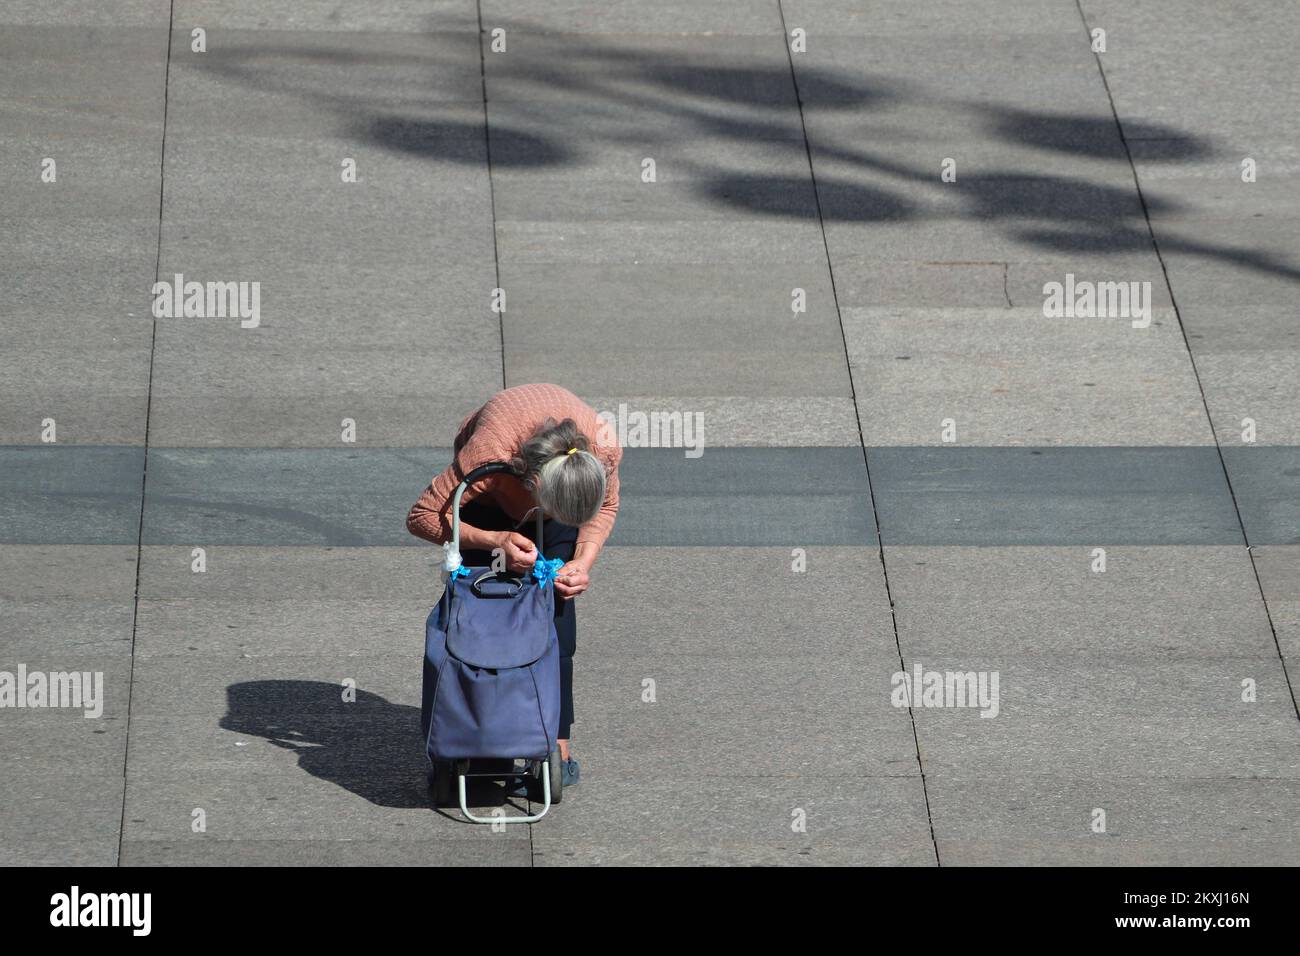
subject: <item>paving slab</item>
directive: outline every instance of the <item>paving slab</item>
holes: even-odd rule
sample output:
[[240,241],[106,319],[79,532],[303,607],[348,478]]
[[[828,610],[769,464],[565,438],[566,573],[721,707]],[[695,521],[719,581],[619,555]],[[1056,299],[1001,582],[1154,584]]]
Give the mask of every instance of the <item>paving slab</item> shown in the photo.
[[0,384],[0,442],[19,445],[40,443],[52,418],[56,440],[66,445],[144,445],[152,328],[147,316],[100,316],[90,313],[55,315],[30,305],[0,318],[0,333],[5,337],[7,361],[4,380]]
[[1159,260],[1148,251],[1113,254],[1079,253],[1053,256],[1040,253],[1028,260],[958,259],[889,259],[890,249],[883,247],[866,254],[836,256],[833,266],[836,290],[843,314],[859,308],[938,309],[988,309],[1041,308],[1047,297],[1043,287],[1051,282],[1064,283],[1068,273],[1093,282],[1114,281],[1149,283],[1152,310],[1173,308]]
[[137,557],[137,549],[134,544],[115,546],[61,545],[0,545],[0,605],[4,610],[0,632],[7,655],[46,654],[56,651],[93,654],[127,648],[132,634]]
[[[1170,160],[1159,155],[1160,141],[1131,140],[1129,147],[1144,195],[1160,199],[1161,211],[1157,217],[1161,222],[1176,225],[1180,219],[1179,209],[1189,218],[1237,217],[1243,220],[1293,217],[1300,214],[1300,203],[1287,181],[1300,166],[1300,158],[1294,146],[1280,142],[1250,144],[1234,157],[1226,144],[1210,156]],[[1242,179],[1245,158],[1255,159],[1255,182],[1247,182]]]
[[984,0],[956,5],[924,5],[902,0],[879,0],[866,4],[849,0],[782,0],[781,4],[788,28],[802,27],[815,39],[843,37],[918,36],[932,37],[954,34],[966,37],[974,35],[1040,34],[1074,36],[1081,28],[1078,12],[1072,5],[1054,0],[1035,0],[1017,5],[1013,11],[995,0]]
[[[928,774],[927,791],[942,866],[1060,866],[1064,865],[1119,866],[1292,866],[1300,856],[1300,847],[1291,824],[1300,801],[1295,780],[1189,779],[1096,779],[1034,774],[996,782]],[[1105,833],[1093,832],[1094,810],[1105,810]]]
[[1300,444],[1300,383],[1300,351],[1275,348],[1267,353],[1238,351],[1197,353],[1197,368],[1220,444],[1227,446],[1243,446],[1249,418],[1253,423],[1253,444],[1273,446]]
[[[166,279],[178,272],[206,281],[221,279],[261,280],[264,286],[274,287],[270,280],[291,270],[315,267],[316,291],[321,292],[324,264],[330,264],[334,285],[343,285],[346,277],[336,272],[340,267],[401,269],[402,265],[418,261],[427,268],[432,264],[463,266],[471,263],[474,250],[490,255],[491,234],[486,222],[470,222],[462,229],[437,231],[429,222],[418,234],[405,241],[375,219],[347,221],[346,238],[340,236],[342,224],[333,219],[327,232],[296,233],[292,223],[281,221],[246,222],[207,217],[192,221],[167,220],[163,230],[163,254],[159,275]],[[216,275],[194,275],[198,269],[219,270]],[[480,294],[490,296],[490,286]],[[476,199],[473,209],[481,211]]]
[[[193,843],[210,837],[222,840],[270,840],[347,841],[360,839],[425,841],[446,837],[474,842],[511,841],[527,846],[530,831],[527,825],[508,826],[500,833],[459,820],[430,806],[429,791],[422,772],[389,779],[363,769],[352,771],[369,789],[356,794],[334,779],[324,779],[304,772],[261,774],[209,771],[173,761],[170,769],[141,767],[145,781],[128,776],[124,839],[173,841],[189,838]],[[527,812],[526,802],[517,799],[507,803],[502,796],[492,802],[471,796],[468,802],[488,816],[500,806],[502,815],[521,815]],[[194,834],[191,828],[196,809],[204,812],[206,832]]]
[[156,26],[166,21],[168,13],[168,0],[122,0],[110,9],[92,0],[13,0],[0,15],[0,21],[7,25],[31,25],[104,27],[117,26]]
[[[1150,237],[1144,223],[1136,218],[1072,220],[1068,226],[1040,212],[1022,217],[995,218],[996,228],[974,216],[941,219],[923,217],[889,192],[862,187],[842,179],[829,187],[849,195],[842,205],[855,211],[844,219],[826,221],[826,236],[833,263],[844,257],[862,257],[914,261],[962,262],[1013,262],[1034,260],[1044,256],[1112,254],[1119,256],[1151,249]],[[1102,281],[1135,281],[1143,276],[1120,273],[1107,269],[1096,278]],[[1041,284],[1036,295],[1025,299],[1042,301]]]
[[69,768],[50,772],[6,774],[1,784],[4,798],[0,807],[0,865],[86,865],[111,866],[115,864],[121,821],[122,795],[120,765],[116,779],[88,781],[85,775]]
[[592,591],[578,599],[582,658],[650,654],[670,661],[745,659],[796,652],[815,662],[863,653],[882,658],[897,655],[890,609],[876,548],[865,543],[857,547],[776,548],[751,546],[743,549],[708,547],[612,547],[603,552],[594,570]]
[[[1188,3],[1161,2],[1134,7],[1106,0],[1085,0],[1081,6],[1090,27],[1106,25],[1109,48],[1101,59],[1121,122],[1149,119],[1185,126],[1230,141],[1272,137],[1285,138],[1298,85],[1288,41],[1298,19],[1295,8],[1278,2],[1236,12],[1231,28],[1205,29],[1205,23],[1222,22],[1223,9],[1205,0]],[[1271,82],[1259,83],[1260,76],[1272,77]],[[1214,64],[1211,72],[1204,69],[1206,63]]]
[[[7,640],[3,668],[12,680],[24,670],[27,675],[26,700],[33,704],[31,676],[69,672],[88,673],[97,691],[97,700],[65,698],[51,684],[45,707],[6,707],[0,713],[0,751],[5,752],[7,772],[0,783],[0,864],[25,865],[75,862],[92,865],[114,865],[120,829],[128,699],[130,692],[130,660],[122,650],[67,648],[41,650],[20,645],[10,650]],[[75,693],[76,684],[60,685]]]
[[143,543],[212,546],[226,544],[256,544],[349,546],[417,543],[404,529],[405,515],[428,481],[451,461],[449,451],[386,449],[156,449],[151,452],[153,474],[147,491]]
[[731,349],[654,351],[635,347],[633,342],[611,342],[608,347],[601,344],[578,346],[564,344],[549,349],[525,349],[507,345],[505,356],[508,385],[553,379],[553,369],[568,366],[571,383],[575,379],[588,389],[607,393],[622,386],[638,392],[654,390],[658,382],[666,382],[673,391],[695,393],[754,394],[765,398],[786,397],[795,404],[808,397],[847,397],[850,392],[842,351],[796,349],[739,353]]
[[909,653],[930,662],[958,653],[985,656],[998,653],[1052,656],[1060,662],[1084,660],[1131,661],[1138,668],[1145,661],[1263,659],[1276,650],[1248,551],[1241,546],[1163,547],[1105,547],[1105,570],[1095,571],[1100,557],[1090,545],[1072,547],[886,547],[885,556],[901,641]]
[[[132,685],[132,663],[127,646],[73,645],[40,650],[19,647],[5,654],[5,663],[0,666],[19,687],[23,672],[27,674],[26,705],[21,707],[7,701],[0,713],[0,726],[6,736],[51,734],[53,739],[65,735],[80,736],[84,745],[93,750],[110,745],[112,741],[95,732],[107,729],[110,738],[125,723]],[[56,763],[59,756],[55,750],[46,754]],[[39,746],[32,755],[40,757]]]
[[0,446],[0,486],[4,492],[0,509],[0,542],[7,544],[79,544],[134,545],[139,537],[144,448],[123,446],[44,446]]
[[[1014,360],[989,357],[983,361],[913,355],[904,360],[874,359],[853,369],[859,397],[878,406],[864,421],[864,434],[876,445],[931,445],[943,431],[945,421],[955,421],[969,440],[984,446],[1024,446],[1149,445],[1167,438],[1191,445],[1205,440],[1207,431],[1203,407],[1182,388],[1193,382],[1184,368],[1173,375],[1156,371],[1156,365],[1135,362]],[[1112,372],[1123,382],[1119,387],[1096,387]]]
[[[98,787],[117,792],[120,807],[121,779],[126,757],[127,730],[124,705],[116,716],[108,715],[96,719],[86,718],[81,711],[52,711],[36,719],[10,719],[9,714],[0,724],[0,745],[4,748],[7,767],[17,781],[10,798],[17,800],[27,799],[20,782],[46,776],[66,776],[80,778],[77,786]],[[124,676],[110,692],[125,692],[127,682]],[[14,667],[12,659],[6,662],[8,667]]]
[[[926,659],[915,656],[901,633],[905,670],[911,675],[918,664],[925,670],[984,673],[991,694],[993,672],[999,674],[997,716],[982,718],[992,707],[913,707],[922,765],[926,773],[998,781],[1043,773],[1086,778],[1295,778],[1300,771],[1296,758],[1300,745],[1294,706],[1278,655],[1258,659],[1175,661],[1059,660],[1045,654],[985,658],[965,654]],[[1255,701],[1244,701],[1246,680],[1254,681]]]
[[915,309],[949,307],[953,308],[988,309],[1008,307],[1011,302],[1007,286],[1008,263],[992,261],[899,261],[862,256],[841,256],[834,263],[834,278],[842,315],[855,308],[909,307]]
[[[402,32],[232,29],[216,26],[207,28],[206,53],[191,50],[191,27],[177,24],[172,37],[172,57],[169,72],[169,133],[211,132],[224,128],[245,135],[299,137],[365,129],[380,119],[428,118],[430,109],[456,104],[478,104],[481,124],[482,89],[477,38],[473,31]],[[450,117],[473,115],[453,112]]]
[[1223,446],[1221,450],[1247,537],[1252,545],[1300,543],[1300,501],[1297,497],[1297,485],[1300,481],[1300,450],[1291,446],[1277,447],[1238,444]]
[[[962,441],[982,445],[1206,445],[1212,438],[1201,395],[1175,316],[1170,310],[1144,312],[1139,318],[1045,318],[1041,309],[894,309],[844,309],[842,313],[858,401],[869,410],[863,421],[864,440],[870,445],[934,444],[940,438],[945,418],[954,420]],[[1150,322],[1148,328],[1134,329],[1133,322]]]
[[527,867],[532,865],[528,845],[518,840],[481,841],[448,839],[428,840],[386,840],[364,839],[320,840],[242,839],[225,840],[204,837],[191,840],[123,840],[120,863],[125,866],[210,866],[233,867],[264,866],[272,867],[295,866],[331,867],[342,866],[456,866],[475,867],[498,866]]
[[81,836],[72,838],[26,839],[19,837],[6,840],[4,847],[0,851],[0,865],[19,867],[47,866],[111,867],[119,864],[119,842],[116,836],[91,837]]
[[[1221,326],[1237,334],[1221,346],[1225,348],[1257,348],[1268,341],[1278,342],[1276,323],[1253,321],[1270,312],[1288,319],[1293,314],[1296,283],[1291,262],[1258,253],[1257,249],[1247,246],[1236,248],[1203,243],[1198,249],[1210,251],[1208,255],[1196,255],[1197,248],[1166,248],[1164,255],[1170,283],[1178,297],[1184,320],[1190,331],[1204,333],[1212,343],[1216,329]],[[1255,331],[1253,337],[1240,334],[1249,330]]]
[[117,318],[148,316],[152,301],[151,290],[154,281],[158,235],[157,220],[137,219],[108,221],[99,219],[39,221],[26,218],[10,220],[0,246],[11,281],[11,294],[7,295],[6,313],[85,316],[96,315]]
[[[169,131],[166,166],[166,217],[186,224],[213,218],[271,228],[278,219],[301,223],[305,232],[327,231],[344,242],[364,233],[368,225],[388,226],[389,235],[399,234],[412,242],[436,233],[431,224],[451,232],[457,225],[488,230],[491,220],[490,186],[486,168],[486,142],[480,114],[478,128],[449,140],[459,153],[447,158],[421,151],[413,141],[407,151],[358,140],[355,136],[324,135],[299,138],[251,136],[229,131],[205,134]],[[355,181],[344,180],[344,160],[355,163]]]
[[[383,347],[398,353],[408,348],[438,345],[453,356],[480,353],[500,340],[499,321],[489,310],[495,281],[489,265],[471,263],[459,252],[415,246],[404,248],[393,262],[357,261],[348,256],[348,247],[325,248],[323,243],[289,252],[282,246],[271,254],[266,238],[249,239],[245,252],[231,251],[257,232],[244,227],[221,236],[189,237],[165,258],[163,277],[168,293],[175,288],[177,273],[183,283],[246,283],[242,310],[217,308],[201,317],[165,316],[158,322],[158,346],[163,349],[189,345],[195,354],[184,354],[189,363],[199,362],[206,353],[233,346],[250,350],[261,346],[318,350]],[[420,284],[410,279],[394,280],[393,268],[401,269],[417,261],[438,263],[435,273]],[[463,233],[463,247],[490,246],[490,235]],[[252,315],[253,288],[257,296],[257,316]],[[148,299],[140,313],[146,315],[154,300]],[[166,375],[169,361],[155,371]]]
[[1131,283],[1138,283],[1144,300],[1149,302],[1153,310],[1153,326],[1158,321],[1176,331],[1178,324],[1169,322],[1165,313],[1174,307],[1160,259],[1154,253],[1150,238],[1138,236],[1139,241],[1125,250],[1063,251],[1056,253],[1039,253],[1025,261],[1009,261],[1006,265],[1006,295],[1013,307],[1028,306],[1041,309],[1051,291],[1049,283],[1066,283],[1068,275],[1073,274],[1075,279],[1099,283],[1110,281]]
[[[152,397],[151,438],[179,447],[340,448],[352,446],[421,449],[444,442],[468,411],[483,403],[500,385],[500,352],[456,350],[451,354],[435,347],[356,346],[345,345],[292,347],[292,343],[238,328],[238,320],[228,320],[232,331],[240,331],[243,347],[204,350],[178,333],[159,349]],[[345,421],[351,420],[350,442],[344,442]]]
[[1218,352],[1241,352],[1259,355],[1300,349],[1300,323],[1296,322],[1285,305],[1275,304],[1260,305],[1216,303],[1193,297],[1189,302],[1187,298],[1180,298],[1180,317],[1190,345],[1197,358]]
[[67,25],[52,23],[30,24],[8,23],[0,42],[0,84],[5,112],[28,113],[42,122],[100,114],[151,122],[160,136],[167,55],[166,27],[156,22],[148,26],[87,24],[88,29],[69,29]]
[[256,0],[176,0],[174,14],[177,23],[209,24],[229,29],[265,31],[326,32],[402,32],[423,33],[435,30],[476,30],[475,4],[466,0],[389,0],[383,4],[364,7],[323,7],[293,4],[269,6]]
[[[150,795],[140,798],[146,809],[132,808],[130,823],[151,822],[165,830],[166,811],[188,792],[211,793],[218,808],[234,803],[243,826],[256,830],[258,820],[279,828],[302,825],[313,838],[321,834],[346,808],[304,810],[302,805],[334,800],[347,804],[353,797],[396,810],[429,808],[423,785],[423,758],[419,748],[418,707],[389,705],[384,698],[365,689],[370,682],[362,675],[354,717],[330,718],[329,713],[350,713],[341,701],[340,686],[304,680],[243,680],[226,687],[226,680],[236,680],[248,667],[223,669],[209,651],[199,662],[186,658],[141,658],[137,663],[136,719],[132,722],[132,769]],[[113,778],[121,779],[123,727],[118,724],[100,746],[114,751],[101,757],[75,738],[65,719],[51,730],[36,731],[37,721],[28,719],[24,737],[47,745],[46,762],[19,747],[20,767],[33,768],[22,779],[54,772],[67,773],[67,758],[77,754],[80,781],[88,768],[110,760]],[[288,789],[294,808],[279,816],[247,795],[251,791],[273,804]],[[180,714],[175,699],[158,706],[158,693],[181,695]],[[212,674],[214,695],[204,694],[205,676]],[[187,806],[179,825],[184,833],[189,823]],[[356,665],[356,674],[369,673],[363,665]],[[354,797],[332,794],[335,788]],[[250,740],[261,745],[242,749]],[[183,779],[172,778],[182,767]],[[399,816],[391,825],[404,826]]]
[[[848,125],[850,121],[832,112],[824,116],[813,107],[809,135],[823,217],[829,221],[868,221],[912,217],[969,219],[989,225],[1009,226],[1025,220],[1042,220],[1058,225],[1068,222],[1090,230],[1111,219],[1145,227],[1144,208],[1133,187],[1133,175],[1118,134],[1113,134],[1111,150],[1078,154],[1065,147],[1059,152],[1027,148],[1027,144],[984,130],[968,133],[942,125],[937,128],[891,129],[886,137]],[[1174,215],[1186,212],[1185,203],[1146,195],[1146,210]],[[886,150],[875,145],[879,140],[889,143]]]
[[497,227],[498,249],[502,263],[610,264],[633,265],[641,263],[701,265],[712,263],[726,266],[766,261],[819,264],[826,260],[820,230],[815,222],[719,221],[649,222],[539,222],[498,220]]
[[145,546],[141,551],[139,614],[137,649],[143,655],[197,652],[230,660],[252,657],[292,656],[330,650],[361,654],[399,651],[405,644],[418,656],[423,645],[424,619],[442,591],[434,550],[393,547],[319,548],[305,547],[203,547],[204,571],[194,572],[193,548],[184,546]]
[[[661,164],[681,162],[681,169],[668,169],[656,183],[642,183],[639,177],[640,158],[630,151],[625,158],[626,173],[613,179],[586,171],[560,181],[538,183],[532,176],[513,182],[506,176],[498,194],[498,213],[503,219],[536,221],[661,222],[742,220],[771,215],[816,221],[817,197],[806,175],[806,155],[789,149],[776,166],[788,172],[770,172],[757,169],[758,163],[748,156],[730,168],[698,163],[673,156],[649,143],[637,151]],[[679,178],[667,178],[675,172]]]
[[[419,728],[419,634],[407,643],[412,654],[359,655],[325,650],[309,655],[254,658],[200,646],[193,651],[143,652],[135,660],[131,762],[127,791],[126,834],[131,839],[174,839],[189,833],[191,810],[200,806],[209,812],[208,834],[229,839],[352,839],[361,834],[383,839],[427,839],[431,832],[467,827],[430,806]],[[471,792],[471,801],[482,806],[503,806],[501,787],[486,783]],[[344,700],[347,680],[355,681],[355,700]],[[469,838],[491,838],[491,830],[482,828]],[[527,808],[516,803],[503,812],[522,813]],[[526,829],[515,836],[527,840]]]
[[1199,212],[1179,216],[1153,213],[1152,224],[1167,262],[1178,267],[1170,274],[1177,293],[1179,280],[1183,274],[1201,264],[1220,264],[1235,273],[1229,286],[1219,289],[1219,301],[1234,292],[1238,303],[1263,304],[1271,301],[1273,287],[1294,291],[1300,284],[1300,257],[1294,252],[1300,240],[1300,216],[1272,214],[1231,214],[1209,216]]
[[[157,323],[155,349],[175,351],[169,360],[198,362],[184,353],[188,350],[218,362],[229,359],[229,353],[277,354],[293,350],[376,352],[387,348],[394,353],[437,344],[449,360],[448,378],[456,375],[455,362],[493,352],[499,361],[500,319],[490,311],[491,269],[463,268],[456,262],[421,287],[401,282],[386,288],[387,273],[373,264],[357,267],[344,278],[325,264],[303,260],[281,263],[270,283],[262,280],[266,294],[257,325],[243,328],[239,315],[161,318]],[[181,272],[183,283],[229,273],[222,269]],[[163,277],[174,288],[174,273]],[[202,262],[229,262],[200,256]]]
[[[859,545],[873,541],[875,532],[859,449],[835,448],[715,449],[694,460],[680,458],[669,449],[626,449],[620,487],[629,502],[627,530],[618,537],[625,544],[734,546],[782,544],[790,546]],[[801,487],[800,480],[815,474],[816,481]]]
[[721,108],[795,112],[798,106],[785,49],[776,37],[690,34],[675,35],[549,34],[516,31],[512,40],[508,31],[506,53],[490,54],[485,62],[488,103],[529,101],[538,103],[579,93],[598,102],[605,98],[629,105],[654,106],[665,100],[669,110]]
[[1267,545],[1251,549],[1259,582],[1283,657],[1292,676],[1294,687],[1300,677],[1297,665],[1300,661],[1300,548],[1284,545]]
[[[522,108],[512,103],[488,110],[492,141],[494,195],[499,219],[650,220],[737,218],[766,214],[815,220],[816,200],[808,174],[807,153],[797,113],[792,110],[770,121],[743,119],[728,123],[709,116],[680,115],[648,108],[633,111],[583,110],[579,99],[572,107],[544,114],[554,120],[543,128],[526,118]],[[522,130],[563,143],[582,142],[582,151],[567,162],[517,163],[509,137],[504,144],[506,163],[497,169],[497,158],[502,152],[498,131],[504,127],[507,138]],[[654,160],[654,180],[645,182],[645,160]]]
[[[282,590],[280,598],[227,597],[229,569],[213,567],[208,573],[224,581],[207,587],[216,595],[173,596],[141,602],[136,646],[141,653],[215,655],[233,659],[293,656],[333,650],[350,653],[404,653],[408,661],[417,662],[422,651],[425,621],[441,591],[433,553],[407,548],[393,549],[419,561],[423,574],[413,575],[412,589],[405,597],[395,589],[385,597],[334,599],[297,592],[311,570],[299,552],[315,552],[311,548],[271,549],[282,567],[268,576]],[[226,560],[223,549],[207,549],[212,560]],[[353,564],[353,573],[370,565],[360,562]],[[381,562],[378,567],[387,570],[391,562]],[[177,554],[180,549],[161,549]]]
[[[832,662],[791,655],[750,660],[693,658],[687,664],[649,653],[617,660],[584,658],[581,649],[575,659],[575,719],[572,736],[577,757],[623,775],[691,776],[728,776],[744,773],[766,776],[911,776],[917,772],[916,746],[907,710],[889,706],[890,677],[899,669],[898,659],[860,653]],[[644,682],[653,681],[656,702],[642,700],[652,686]]]
[[[629,431],[641,420],[638,416],[660,414],[660,421],[676,422],[672,415],[696,414],[700,429],[693,438],[702,436],[706,447],[794,447],[853,446],[861,442],[855,407],[850,396],[800,396],[796,399],[757,397],[750,395],[623,395],[593,396],[586,400],[599,412],[607,414],[616,429],[622,422]],[[575,390],[586,385],[571,372],[566,375],[549,375],[550,380]],[[507,385],[520,384],[507,377]]]
[[[88,116],[43,113],[6,103],[0,105],[0,115],[13,131],[0,146],[0,162],[4,162],[7,217],[32,218],[42,225],[54,222],[76,222],[89,218],[111,221],[145,220],[156,226],[160,184],[159,177],[160,139],[162,128],[161,104],[156,117]],[[54,182],[44,181],[46,159],[54,160]]]
[[1244,543],[1217,450],[1212,447],[1145,447],[991,448],[930,446],[911,448],[872,448],[868,453],[883,544],[1006,546],[1010,545],[1212,545]]
[[[1081,25],[1076,34],[1036,35],[998,32],[995,37],[977,32],[937,33],[923,30],[913,34],[819,36],[806,53],[792,58],[804,111],[870,106],[901,113],[915,100],[930,97],[951,113],[966,108],[993,110],[1013,109],[1052,114],[1068,113],[1090,115],[1105,105],[1105,94],[1086,35]],[[894,93],[873,102],[872,90]]]
[[[508,262],[500,269],[509,304],[503,320],[507,384],[550,379],[585,393],[779,397],[848,396],[850,390],[829,277],[824,265],[773,263],[765,269],[737,265],[723,282],[717,265],[617,264],[600,265]],[[756,427],[764,407],[780,408],[779,400],[754,408],[719,409],[727,418],[743,415]],[[556,339],[547,316],[565,314],[565,324],[579,344]],[[806,311],[796,314],[792,308],[796,289],[802,289]],[[840,412],[835,433],[843,436],[851,422]],[[689,402],[677,410],[705,415],[707,411]],[[593,295],[594,288],[611,288],[609,294]]]
[[782,28],[776,0],[730,0],[702,5],[683,0],[674,0],[649,6],[630,0],[614,0],[594,6],[581,0],[561,0],[541,8],[520,0],[489,0],[481,5],[485,28],[490,30],[499,26],[511,33],[518,31],[530,33],[665,34],[753,35],[767,37],[780,34]]
[[[544,178],[610,165],[613,169],[624,156],[633,159],[639,182],[640,161],[648,156],[664,162],[664,183],[679,173],[707,168],[742,168],[750,151],[769,157],[769,163],[785,152],[805,152],[803,125],[798,110],[740,110],[707,103],[688,105],[674,99],[653,96],[631,102],[617,94],[603,96],[545,88],[543,104],[523,97],[488,101],[493,177],[499,173]],[[656,153],[645,149],[653,144]]]
[[[283,709],[262,711],[243,705],[224,714],[189,714],[175,717],[139,716],[132,718],[132,768],[147,776],[167,775],[179,764],[196,775],[270,778],[311,776],[341,787],[369,801],[387,806],[427,805],[427,797],[406,788],[408,782],[422,785],[427,765],[419,732],[418,707],[393,707],[379,714],[370,707],[363,716],[338,716],[333,713],[314,713],[298,719]],[[243,687],[258,686],[254,681],[237,685],[230,695],[243,699]],[[201,662],[206,671],[216,672],[220,665],[210,658]]]
[[[782,264],[775,261],[762,267],[739,265],[724,271],[713,265],[608,264],[599,266],[504,263],[500,275],[508,296],[504,325],[507,345],[519,348],[559,347],[547,316],[562,315],[565,329],[627,348],[636,345],[662,351],[684,350],[777,352],[792,349],[844,350],[830,277],[824,263]],[[793,312],[794,289],[805,290],[806,312]]]
[[[1103,185],[1125,170],[1132,174],[1126,143],[1143,143],[1148,161],[1204,160],[1219,156],[1218,145],[1187,130],[1150,124],[1134,124],[1121,136],[1103,89],[1092,91],[1086,65],[1069,73],[1072,82],[1056,92],[1058,102],[1024,102],[1019,95],[974,100],[955,94],[940,74],[923,83],[900,67],[895,73],[867,72],[838,53],[828,58],[834,63],[819,73],[800,61],[796,66],[804,102],[803,125],[818,163],[899,177],[899,181],[933,182],[948,189],[962,181],[963,170],[994,174],[1033,173],[1062,191],[1095,174]],[[837,78],[866,98],[858,109],[836,101],[818,102],[803,94],[827,76]],[[940,179],[945,157],[955,161],[953,182]],[[1059,84],[1061,77],[1055,73],[1047,81]]]
[[537,866],[656,865],[934,866],[935,860],[919,776],[907,778],[856,776],[850,779],[740,775],[674,781],[671,786],[657,779],[596,771],[587,779],[585,767],[583,787],[568,792],[553,817],[533,827],[534,859]]

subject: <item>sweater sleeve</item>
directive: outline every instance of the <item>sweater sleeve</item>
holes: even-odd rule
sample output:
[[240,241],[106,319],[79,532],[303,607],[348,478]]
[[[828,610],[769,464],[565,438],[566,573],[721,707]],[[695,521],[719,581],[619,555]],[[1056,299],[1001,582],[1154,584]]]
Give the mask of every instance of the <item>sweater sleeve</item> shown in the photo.
[[[476,429],[480,412],[474,412],[462,424],[455,439],[453,461],[446,469],[434,478],[409,511],[406,522],[407,532],[436,544],[442,544],[452,539],[451,507],[455,489],[469,471],[494,458],[493,450],[490,444]],[[478,496],[491,483],[490,477],[466,489],[461,503],[466,503]]]

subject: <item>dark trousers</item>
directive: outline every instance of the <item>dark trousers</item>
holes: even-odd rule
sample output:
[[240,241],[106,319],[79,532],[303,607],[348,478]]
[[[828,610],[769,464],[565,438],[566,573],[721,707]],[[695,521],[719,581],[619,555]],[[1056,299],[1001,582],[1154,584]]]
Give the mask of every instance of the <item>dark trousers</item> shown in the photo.
[[[560,597],[557,592],[554,617],[560,653],[561,707],[558,739],[569,739],[574,718],[573,693],[573,659],[576,649],[576,609],[572,600]],[[494,505],[476,499],[461,507],[461,520],[471,526],[488,531],[517,531],[536,543],[536,517],[529,517],[520,525]],[[543,521],[543,555],[548,558],[559,558],[566,562],[573,559],[578,529],[548,518]],[[462,561],[469,566],[489,567],[493,559],[490,550],[462,550]]]

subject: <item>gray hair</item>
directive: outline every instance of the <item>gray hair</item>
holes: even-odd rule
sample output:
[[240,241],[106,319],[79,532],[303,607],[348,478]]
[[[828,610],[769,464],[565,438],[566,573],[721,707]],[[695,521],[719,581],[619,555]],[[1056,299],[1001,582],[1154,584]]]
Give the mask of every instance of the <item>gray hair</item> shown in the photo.
[[607,478],[605,466],[590,450],[590,442],[571,418],[558,423],[548,417],[531,438],[525,441],[511,463],[515,471],[535,495],[544,513],[567,525],[580,526],[595,517],[604,502]]

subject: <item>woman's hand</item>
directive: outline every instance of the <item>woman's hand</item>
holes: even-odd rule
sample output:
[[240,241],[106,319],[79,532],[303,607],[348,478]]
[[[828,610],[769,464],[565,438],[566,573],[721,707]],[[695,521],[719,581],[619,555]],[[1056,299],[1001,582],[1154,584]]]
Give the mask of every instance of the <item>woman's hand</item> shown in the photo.
[[572,598],[582,593],[588,589],[590,581],[588,568],[585,564],[575,561],[570,561],[562,566],[557,573],[554,585],[556,591],[562,598]]
[[519,532],[501,532],[496,547],[500,548],[505,556],[507,569],[514,573],[523,573],[531,570],[538,556],[535,544],[528,538]]

